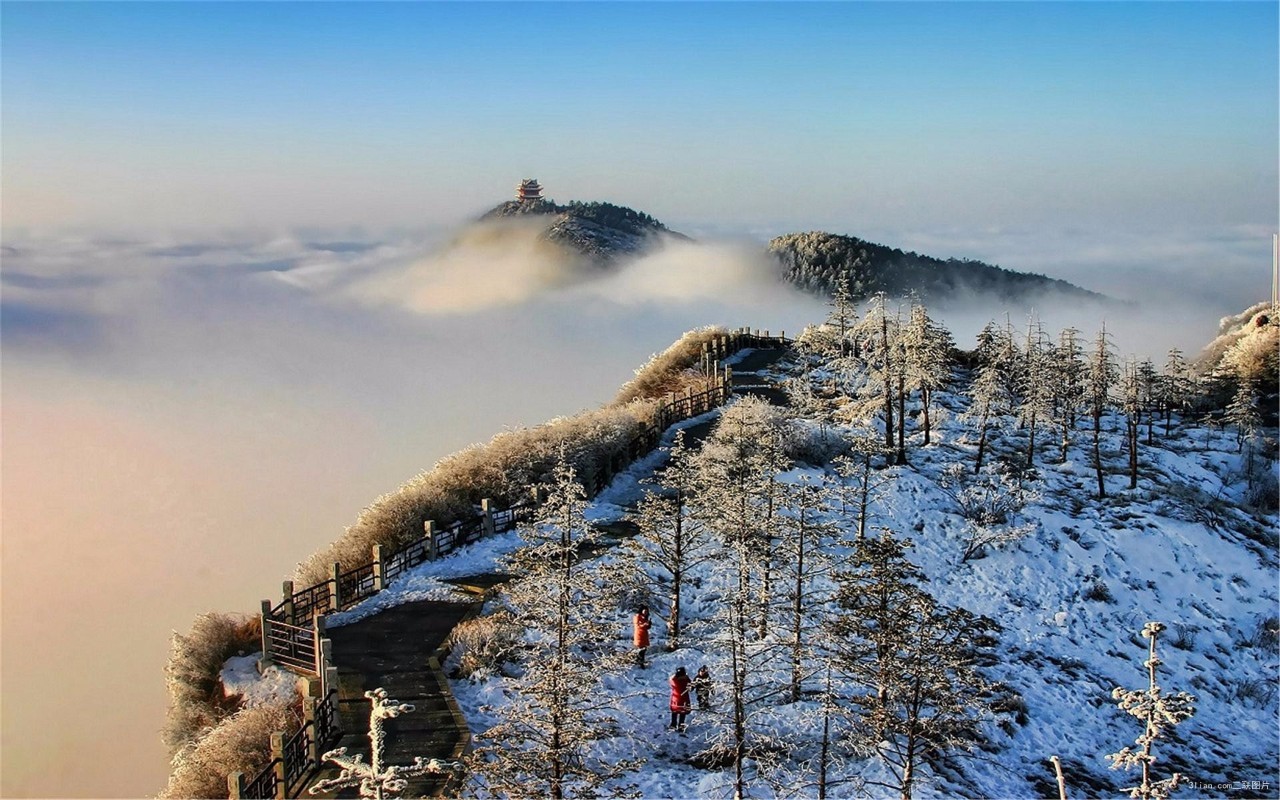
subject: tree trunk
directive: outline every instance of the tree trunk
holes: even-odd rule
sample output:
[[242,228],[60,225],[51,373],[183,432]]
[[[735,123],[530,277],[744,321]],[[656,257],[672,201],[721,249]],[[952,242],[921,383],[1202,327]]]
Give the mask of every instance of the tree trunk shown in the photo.
[[1033,413],[1030,418],[1028,427],[1029,435],[1029,442],[1027,458],[1027,466],[1031,468],[1034,464],[1034,460],[1036,439],[1036,415]]
[[1137,487],[1138,483],[1138,456],[1137,452],[1140,435],[1139,421],[1135,418],[1131,418],[1129,422],[1129,446],[1128,461],[1130,477],[1130,488],[1133,489]]
[[830,731],[831,686],[830,667],[828,663],[826,678],[826,684],[824,700],[823,731],[821,743],[818,785],[818,800],[826,800],[827,792],[827,772],[831,738]]
[[884,410],[886,423],[886,451],[893,452],[895,446],[894,423],[894,402],[891,375],[892,375],[892,366],[888,340],[887,321],[886,315],[882,319],[882,352],[884,360],[882,378],[884,384],[885,402]]
[[930,405],[932,392],[927,388],[922,388],[921,392],[922,400],[923,425],[924,431],[923,444],[927,446],[931,443]]
[[1100,452],[1100,414],[1094,413],[1093,444],[1093,457],[1098,487],[1098,499],[1104,499],[1106,495],[1103,469]]
[[905,440],[905,377],[901,371],[898,375],[897,397],[898,411],[897,450],[897,463],[901,465],[906,463]]
[[739,554],[739,590],[735,599],[735,616],[732,647],[734,762],[735,771],[734,784],[734,800],[742,800],[746,797],[744,771],[746,727],[745,701],[746,679],[745,646],[747,624],[746,617],[746,600],[748,588],[746,581],[747,565],[744,560],[746,555],[745,551]]
[[800,511],[799,526],[797,532],[797,558],[795,568],[796,577],[792,607],[793,619],[791,666],[791,703],[799,702],[801,693],[803,634],[803,589],[806,521],[805,509],[802,504]]
[[672,590],[667,625],[667,638],[666,649],[671,652],[678,648],[680,633],[681,597],[684,559],[683,552],[684,539],[683,534],[683,496],[677,492],[675,509],[674,532],[674,555],[672,567]]
[[980,426],[980,436],[974,473],[978,474],[981,469],[984,457],[987,438],[987,426],[988,416],[984,413]]

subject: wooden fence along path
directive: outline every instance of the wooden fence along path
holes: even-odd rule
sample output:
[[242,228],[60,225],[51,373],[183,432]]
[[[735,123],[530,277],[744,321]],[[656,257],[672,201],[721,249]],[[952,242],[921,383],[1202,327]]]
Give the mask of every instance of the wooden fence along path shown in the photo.
[[[482,538],[513,529],[533,516],[535,501],[527,500],[500,511],[487,498],[476,515],[439,528],[432,519],[423,522],[424,537],[388,554],[381,545],[373,545],[370,562],[346,569],[334,562],[328,579],[297,591],[291,581],[284,582],[282,602],[261,601],[263,664],[275,664],[310,678],[302,726],[292,734],[276,733],[271,739],[272,761],[252,780],[238,772],[227,777],[231,798],[283,798],[296,796],[325,765],[320,757],[341,740],[356,752],[367,730],[368,703],[362,692],[379,686],[351,676],[382,674],[361,666],[360,653],[385,653],[386,635],[362,645],[361,634],[348,633],[349,628],[364,627],[367,621],[326,633],[325,616],[349,609],[380,592],[406,572]],[[586,490],[593,498],[632,462],[655,449],[669,426],[702,414],[727,402],[733,391],[733,371],[719,366],[722,360],[743,349],[776,349],[790,346],[784,334],[774,337],[765,332],[742,329],[705,344],[701,363],[709,383],[704,391],[666,396],[646,427],[594,475],[581,476]],[[406,650],[393,653],[395,662],[414,674],[447,635],[468,604],[436,603],[430,615],[449,624],[438,637],[421,638]],[[394,670],[385,673],[386,689],[394,699],[438,707],[438,698],[422,690],[430,683],[421,677],[407,677],[398,694]],[[386,619],[373,626],[398,625],[414,631],[422,624],[398,619],[423,604],[406,604],[404,612],[385,611],[374,617]],[[424,740],[416,755],[434,755],[441,743]],[[438,694],[453,702],[442,674],[438,674]],[[342,677],[334,662],[335,640],[342,646]],[[395,721],[413,726],[414,713]],[[439,726],[439,714],[433,713],[427,716]],[[350,742],[343,740],[343,730],[351,731]],[[363,706],[363,716],[354,709]]]

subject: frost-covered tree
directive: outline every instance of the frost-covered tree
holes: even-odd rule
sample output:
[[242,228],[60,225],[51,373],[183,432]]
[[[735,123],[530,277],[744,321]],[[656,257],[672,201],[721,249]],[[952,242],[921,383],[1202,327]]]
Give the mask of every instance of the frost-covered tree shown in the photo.
[[1093,424],[1092,453],[1098,487],[1098,499],[1106,498],[1106,491],[1101,451],[1101,435],[1102,419],[1111,401],[1111,393],[1116,380],[1117,371],[1109,336],[1103,324],[1095,340],[1095,346],[1087,367],[1086,384],[1086,393],[1087,403]]
[[883,457],[887,460],[891,455],[877,437],[871,434],[855,434],[849,438],[850,452],[835,459],[833,463],[834,470],[841,480],[836,489],[841,503],[841,513],[847,514],[851,507],[856,510],[856,527],[858,540],[865,538],[871,505],[877,500],[884,496],[884,488],[896,477],[894,472],[874,469],[872,463],[873,459]]
[[1052,353],[1050,378],[1054,391],[1054,420],[1060,432],[1061,460],[1065,461],[1083,402],[1083,380],[1084,370],[1083,353],[1078,337],[1080,332],[1074,328],[1066,328],[1060,332],[1059,341]]
[[1147,445],[1154,445],[1154,423],[1159,404],[1159,383],[1160,377],[1152,361],[1148,359],[1144,359],[1137,364],[1138,381],[1140,388],[1140,412],[1145,415],[1147,431]]
[[1148,658],[1144,663],[1148,671],[1148,687],[1143,690],[1127,690],[1117,686],[1112,693],[1120,709],[1137,718],[1143,725],[1143,732],[1135,741],[1139,748],[1126,747],[1117,753],[1106,755],[1113,769],[1141,768],[1143,778],[1138,786],[1128,788],[1129,796],[1137,800],[1165,800],[1179,784],[1181,777],[1177,772],[1167,779],[1155,780],[1151,768],[1156,759],[1152,752],[1154,742],[1165,734],[1166,730],[1187,720],[1194,714],[1194,697],[1184,692],[1166,695],[1157,682],[1157,667],[1161,662],[1156,653],[1157,637],[1166,627],[1162,623],[1152,621],[1143,626],[1142,635],[1149,640]]
[[911,309],[910,318],[901,335],[908,389],[920,392],[923,427],[923,445],[931,444],[931,431],[930,410],[933,393],[945,387],[951,379],[951,354],[954,344],[950,332],[930,318],[926,308],[921,304],[914,304]]
[[366,691],[364,696],[371,701],[369,729],[370,760],[367,764],[358,753],[350,757],[346,756],[347,748],[343,747],[324,753],[321,759],[335,763],[341,770],[337,778],[319,780],[308,789],[310,794],[319,794],[357,787],[361,798],[373,798],[377,800],[398,795],[407,788],[409,778],[432,774],[455,774],[463,768],[456,762],[416,757],[413,766],[384,765],[385,745],[384,721],[415,710],[413,705],[390,699],[383,688]]
[[1125,440],[1131,489],[1136,488],[1138,481],[1138,449],[1144,400],[1142,378],[1139,365],[1129,360],[1124,366],[1121,375],[1119,386],[1120,405],[1125,417]]
[[1167,439],[1171,433],[1172,417],[1174,412],[1184,412],[1191,406],[1192,380],[1190,370],[1181,351],[1177,348],[1171,348],[1168,352],[1167,359],[1158,383],[1159,391],[1159,402],[1165,418],[1165,435]]
[[744,797],[750,780],[748,762],[752,742],[758,735],[751,724],[752,712],[762,697],[774,691],[760,686],[758,666],[770,657],[772,646],[757,634],[761,621],[768,622],[769,606],[761,603],[755,589],[766,584],[769,565],[775,474],[787,464],[782,452],[782,419],[779,411],[758,398],[748,397],[727,408],[697,458],[700,483],[696,512],[724,553],[713,562],[713,586],[725,599],[717,610],[712,643],[723,659],[718,674],[728,675],[725,688],[727,708],[726,727],[715,738],[726,751],[733,766],[734,797]]
[[993,366],[996,370],[1005,392],[1009,396],[1011,408],[1015,408],[1020,404],[1024,367],[1024,354],[1019,350],[1011,322],[1007,318],[1003,326],[991,321],[978,333],[978,344],[975,352],[980,364]]
[[1257,408],[1256,399],[1257,393],[1256,386],[1252,380],[1244,379],[1239,381],[1233,398],[1224,411],[1223,422],[1236,428],[1238,452],[1242,452],[1246,441],[1251,439],[1261,427],[1262,420]]
[[850,288],[850,276],[846,273],[836,284],[830,303],[831,311],[827,319],[827,325],[832,328],[835,334],[835,353],[840,356],[854,355],[856,348],[851,334],[857,318],[856,302]]
[[1008,390],[1006,382],[997,363],[983,363],[978,369],[966,392],[970,401],[968,408],[961,414],[960,419],[974,425],[977,429],[978,443],[974,469],[977,474],[982,468],[992,422],[998,420],[1012,408],[1013,399]]
[[785,485],[779,519],[782,536],[779,541],[779,554],[786,585],[788,643],[791,679],[789,689],[791,703],[800,701],[805,673],[804,666],[812,650],[810,637],[830,596],[830,583],[826,579],[831,573],[831,545],[839,530],[828,518],[832,507],[830,487],[827,483],[817,484],[804,475],[798,483]]
[[835,663],[854,688],[845,700],[858,709],[860,718],[852,725],[846,741],[857,754],[879,758],[892,777],[892,782],[867,780],[868,784],[897,790],[903,800],[910,800],[920,768],[953,750],[970,747],[978,735],[978,721],[987,709],[983,699],[990,686],[974,666],[980,651],[992,647],[995,623],[964,610],[941,607],[923,587],[926,578],[905,556],[909,541],[898,542],[886,530],[882,536],[869,538],[859,543],[851,569],[839,575],[838,614],[827,627],[828,640],[835,651]]
[[1052,417],[1055,389],[1052,379],[1052,364],[1049,342],[1041,324],[1038,320],[1029,321],[1019,377],[1019,401],[1017,407],[1018,420],[1026,428],[1028,436],[1027,465],[1031,467],[1034,463],[1038,424],[1044,424]]
[[507,568],[521,576],[504,591],[515,622],[528,630],[519,677],[515,678],[510,702],[503,707],[504,718],[478,737],[484,743],[473,755],[474,772],[487,792],[515,797],[536,796],[559,798],[594,793],[601,784],[635,766],[633,761],[604,761],[594,744],[617,734],[615,698],[600,689],[603,678],[624,664],[629,654],[608,644],[615,639],[611,611],[600,602],[601,592],[590,567],[579,562],[581,549],[594,543],[598,536],[584,518],[585,491],[563,458],[554,470],[554,483],[533,522],[519,531],[525,544],[508,558]]
[[885,447],[891,451],[896,448],[895,424],[895,388],[900,368],[899,332],[897,322],[888,311],[886,296],[882,292],[873,298],[864,317],[856,324],[854,331],[861,357],[863,382],[857,394],[864,402],[880,404],[885,428]]
[[667,465],[658,478],[660,491],[646,493],[632,518],[638,525],[639,533],[624,543],[623,550],[628,559],[665,597],[668,610],[666,624],[666,648],[671,651],[679,647],[682,630],[682,605],[687,575],[714,555],[705,524],[693,514],[692,501],[698,485],[697,471],[693,462],[693,453],[684,443],[684,431],[678,431],[670,449]]

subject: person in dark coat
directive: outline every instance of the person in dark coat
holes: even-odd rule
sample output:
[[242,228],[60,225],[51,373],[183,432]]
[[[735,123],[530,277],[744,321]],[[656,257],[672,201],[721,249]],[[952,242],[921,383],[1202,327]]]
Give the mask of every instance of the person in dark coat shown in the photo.
[[690,710],[690,680],[684,667],[679,667],[670,680],[670,704],[671,718],[670,729],[684,730],[688,714]]
[[699,710],[703,711],[710,710],[711,678],[707,667],[703,665],[699,669],[694,678],[692,684],[698,703]]
[[647,606],[641,606],[633,617],[633,640],[637,653],[636,657],[638,665],[642,668],[646,668],[646,655],[650,640],[649,632],[651,627],[650,614]]

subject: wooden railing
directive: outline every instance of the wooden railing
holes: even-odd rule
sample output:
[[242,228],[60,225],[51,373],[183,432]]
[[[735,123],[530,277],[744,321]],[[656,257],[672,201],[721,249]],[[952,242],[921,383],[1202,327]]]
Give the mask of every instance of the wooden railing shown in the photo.
[[[537,494],[530,499],[496,511],[491,500],[484,499],[477,515],[439,528],[433,520],[424,521],[424,536],[387,555],[380,544],[372,547],[372,561],[344,571],[339,563],[333,563],[329,579],[297,591],[290,580],[283,583],[283,600],[274,607],[268,599],[261,602],[263,660],[316,678],[317,696],[323,699],[304,706],[305,720],[301,728],[287,739],[282,732],[272,735],[272,762],[257,776],[247,782],[241,772],[228,777],[231,798],[282,798],[294,795],[320,766],[320,757],[341,735],[337,713],[336,672],[331,665],[331,644],[323,637],[326,615],[346,610],[377,594],[407,571],[487,536],[510,530],[533,517]],[[775,337],[765,332],[741,329],[704,344],[701,364],[708,386],[700,392],[690,388],[683,394],[670,394],[660,402],[650,421],[631,441],[591,474],[580,476],[590,497],[598,494],[627,466],[657,447],[667,427],[705,413],[727,402],[732,393],[732,371],[719,363],[739,350],[786,348],[792,343],[782,334]]]
[[[424,537],[386,556],[381,545],[372,547],[372,561],[344,571],[339,563],[332,564],[329,580],[296,591],[291,581],[284,582],[282,602],[273,606],[265,599],[262,605],[263,652],[267,659],[313,675],[318,674],[299,653],[303,629],[312,628],[316,618],[346,610],[375,595],[403,573],[427,561],[434,560],[487,535],[508,531],[532,516],[534,500],[527,500],[499,512],[487,498],[476,515],[439,528],[433,520],[424,521]],[[631,441],[591,474],[580,476],[589,495],[597,495],[626,467],[656,447],[666,429],[675,423],[703,414],[727,401],[731,393],[732,370],[719,367],[719,362],[741,349],[787,347],[790,343],[783,334],[775,337],[766,332],[741,330],[705,343],[702,362],[708,386],[700,392],[691,387],[683,394],[669,394],[659,403],[650,422]],[[319,647],[317,634],[311,651]]]
[[283,799],[289,797],[295,797],[317,770],[323,765],[322,756],[341,739],[336,677],[330,676],[327,690],[318,691],[322,681],[309,681],[309,694],[304,700],[304,719],[298,730],[287,736],[282,732],[271,734],[271,761],[254,778],[246,779],[245,773],[237,772],[228,775],[229,798]]

